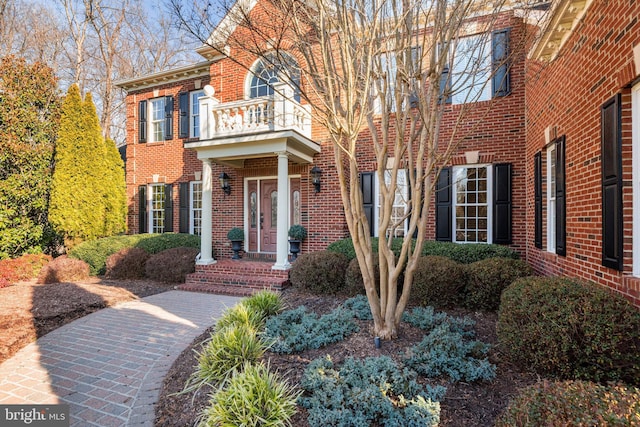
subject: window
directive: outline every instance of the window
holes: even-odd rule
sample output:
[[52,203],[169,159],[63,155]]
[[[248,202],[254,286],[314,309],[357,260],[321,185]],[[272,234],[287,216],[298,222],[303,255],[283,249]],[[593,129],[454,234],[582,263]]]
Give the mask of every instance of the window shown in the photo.
[[191,101],[191,106],[189,123],[190,135],[191,138],[200,138],[200,128],[199,105],[199,98],[205,94],[202,90],[198,90],[190,93]]
[[507,163],[501,163],[492,165],[468,165],[442,168],[437,179],[435,199],[436,207],[436,241],[453,241],[463,243],[489,243],[512,244],[512,165]]
[[453,167],[453,198],[454,206],[453,213],[454,217],[453,222],[455,228],[453,234],[455,242],[468,243],[492,243],[491,228],[491,206],[489,202],[491,198],[491,169],[486,165]]
[[274,53],[267,55],[254,66],[249,83],[249,97],[252,98],[274,95],[274,85],[280,82],[288,82],[293,89],[295,101],[300,101],[300,72],[296,61],[289,55],[282,53],[279,56]]
[[144,100],[139,102],[138,115],[138,143],[146,143],[149,136],[149,142],[156,142],[173,139],[173,96],[164,96],[166,97],[155,98],[148,101]]
[[556,249],[556,188],[556,173],[557,169],[556,148],[555,144],[552,144],[547,151],[547,213],[547,251],[555,253]]
[[[367,172],[360,175],[360,184],[363,195],[363,207],[368,220],[371,236],[378,236],[378,226],[380,219],[381,202],[380,185],[375,172]],[[397,186],[393,204],[390,227],[386,232],[393,233],[396,237],[403,237],[407,231],[407,221],[401,222],[408,209],[409,187],[409,182],[406,170],[398,170]],[[389,185],[391,178],[391,171],[385,171],[385,185]]]
[[149,231],[151,233],[163,233],[165,230],[165,186],[162,184],[155,184],[150,186],[150,198],[149,221],[150,226]]
[[204,94],[203,89],[190,92],[183,92],[179,94],[179,138],[200,138],[200,115],[199,100]]
[[190,227],[189,232],[190,234],[201,235],[202,225],[202,181],[194,181],[190,183]]
[[[385,76],[387,82],[386,101],[388,111],[392,112],[396,111],[395,99],[397,88],[396,89],[397,79],[397,53],[391,51],[380,54],[380,74]],[[421,49],[418,47],[411,47],[412,60],[411,64],[414,69],[419,68],[421,63]],[[374,114],[382,114],[382,106],[381,101],[377,95],[374,95]],[[385,84],[382,78],[378,83],[376,90],[384,90]],[[409,103],[412,104],[416,101],[415,92],[412,92],[409,96]],[[408,87],[403,86],[401,90],[405,91],[413,89],[413,84],[409,83]],[[405,100],[403,96],[403,108],[405,105]],[[415,75],[417,72],[409,73]]]
[[633,219],[632,230],[634,230],[632,243],[633,247],[632,257],[633,259],[633,275],[640,278],[640,232],[637,231],[640,230],[640,84],[636,84],[632,89],[632,163],[632,180],[633,202]]
[[158,98],[151,100],[151,131],[150,133],[152,142],[163,141],[165,138],[165,97],[161,98]]
[[505,96],[510,93],[509,56],[509,49],[510,29],[494,31],[491,35],[483,34],[458,38],[448,43],[448,65],[442,73],[441,91],[446,95],[446,103],[459,104],[489,100],[493,97]]

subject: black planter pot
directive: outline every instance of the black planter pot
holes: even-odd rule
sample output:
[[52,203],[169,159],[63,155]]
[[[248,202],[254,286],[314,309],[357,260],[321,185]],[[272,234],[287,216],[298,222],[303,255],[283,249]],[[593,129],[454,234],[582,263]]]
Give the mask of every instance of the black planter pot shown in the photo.
[[299,252],[300,252],[300,247],[301,241],[299,240],[289,240],[290,246],[290,251],[292,255],[292,260],[296,260]]
[[241,240],[233,240],[231,241],[232,245],[232,249],[234,253],[232,257],[232,259],[240,259],[239,251],[241,251],[243,247],[243,241]]

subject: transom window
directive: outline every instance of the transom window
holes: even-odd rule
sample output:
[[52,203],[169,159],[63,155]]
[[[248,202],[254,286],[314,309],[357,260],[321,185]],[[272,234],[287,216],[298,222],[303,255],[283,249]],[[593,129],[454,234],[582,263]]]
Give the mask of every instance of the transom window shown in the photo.
[[153,99],[151,101],[151,137],[153,142],[163,141],[165,138],[165,97]]
[[486,165],[453,167],[453,200],[454,204],[453,215],[454,231],[453,235],[454,241],[464,243],[491,243],[492,239],[491,232],[491,203],[491,168]]

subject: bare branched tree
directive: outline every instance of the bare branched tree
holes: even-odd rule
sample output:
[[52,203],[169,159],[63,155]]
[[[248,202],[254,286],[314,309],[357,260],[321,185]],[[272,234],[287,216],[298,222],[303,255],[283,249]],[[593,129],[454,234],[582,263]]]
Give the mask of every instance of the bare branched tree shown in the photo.
[[[313,2],[290,0],[253,1],[243,0],[222,7],[225,17],[210,34],[220,14],[209,6],[203,10],[187,9],[178,0],[172,0],[173,10],[183,27],[219,53],[250,69],[243,55],[234,56],[234,52],[248,52],[285,72],[293,67],[281,66],[293,56],[300,65],[286,80],[299,86],[300,97],[312,107],[315,122],[326,128],[333,148],[346,221],[352,238],[374,320],[375,335],[388,339],[396,337],[402,314],[408,302],[418,261],[426,234],[427,222],[439,174],[466,138],[472,136],[494,103],[493,97],[508,77],[506,71],[515,55],[522,55],[524,43],[524,24],[514,18],[514,5],[502,0],[488,3],[470,0],[320,0]],[[374,252],[359,179],[361,152],[374,157],[380,187],[379,220],[376,225],[379,238],[378,253]],[[492,40],[492,31],[519,22],[518,38]],[[398,198],[403,198],[407,209],[398,212]],[[457,105],[454,112],[445,112],[451,99]],[[375,256],[379,264],[380,278],[377,284]],[[399,253],[391,248],[400,241]]]

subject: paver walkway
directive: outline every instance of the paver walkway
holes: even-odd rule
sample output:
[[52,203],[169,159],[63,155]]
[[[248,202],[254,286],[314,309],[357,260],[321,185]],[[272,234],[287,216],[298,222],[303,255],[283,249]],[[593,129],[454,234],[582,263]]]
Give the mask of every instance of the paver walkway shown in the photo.
[[179,291],[169,291],[101,310],[79,319],[53,331],[24,348],[0,365],[0,404],[45,404],[68,403],[70,407],[71,426],[153,426],[155,404],[158,398],[163,379],[177,356],[227,308],[236,304],[240,300],[234,297]]

